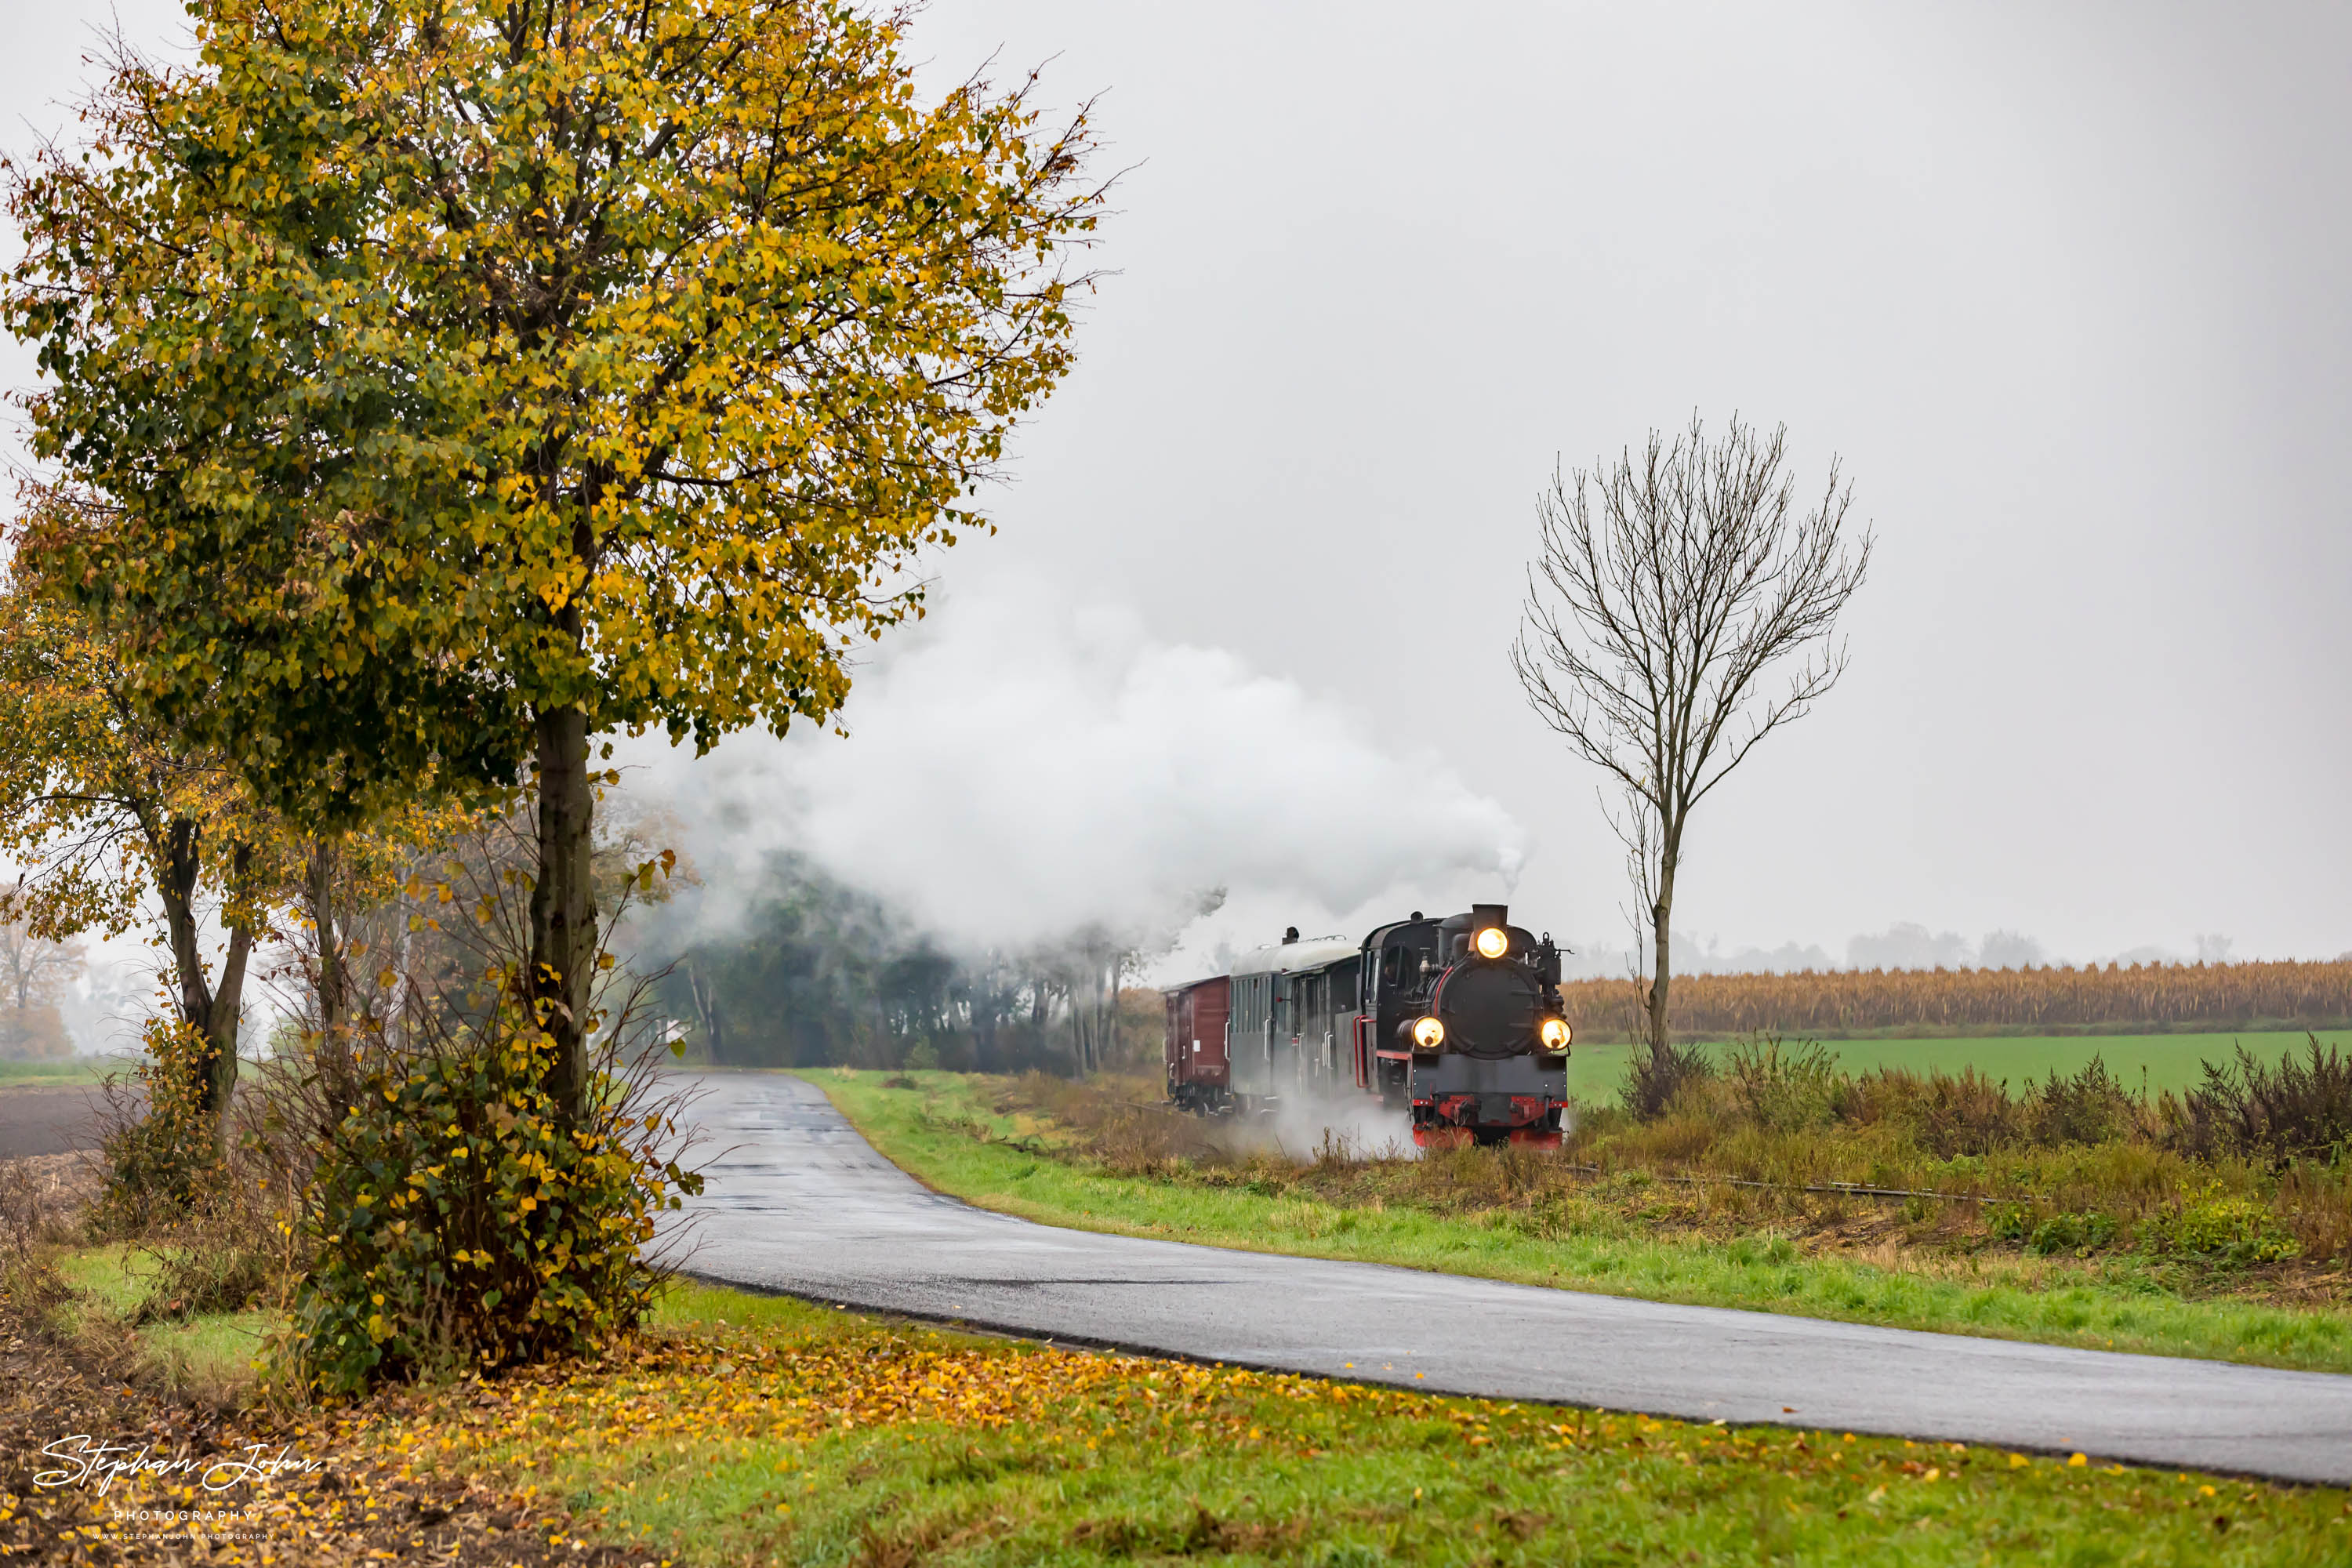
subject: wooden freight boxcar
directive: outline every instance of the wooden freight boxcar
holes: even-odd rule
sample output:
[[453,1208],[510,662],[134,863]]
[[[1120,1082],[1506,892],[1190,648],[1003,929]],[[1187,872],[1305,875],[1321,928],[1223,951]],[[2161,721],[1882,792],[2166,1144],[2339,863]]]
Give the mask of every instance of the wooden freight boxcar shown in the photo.
[[1227,1047],[1227,1023],[1230,1008],[1231,980],[1224,975],[1171,987],[1166,997],[1167,1026],[1164,1053],[1170,1099],[1181,1106],[1206,1114],[1227,1110],[1231,1098],[1230,1063]]

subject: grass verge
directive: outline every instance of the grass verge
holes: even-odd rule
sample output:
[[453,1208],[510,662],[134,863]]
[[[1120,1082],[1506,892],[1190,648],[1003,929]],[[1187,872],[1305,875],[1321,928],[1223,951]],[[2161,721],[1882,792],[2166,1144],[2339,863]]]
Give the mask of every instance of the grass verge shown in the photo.
[[[389,1392],[364,1405],[286,1415],[257,1408],[197,1434],[193,1447],[234,1454],[254,1441],[326,1462],[321,1471],[207,1497],[168,1478],[125,1477],[100,1500],[86,1490],[30,1495],[15,1473],[0,1503],[0,1544],[73,1563],[163,1559],[305,1563],[414,1555],[458,1563],[954,1565],[1103,1564],[1157,1560],[1273,1564],[1930,1563],[1989,1560],[2259,1564],[2344,1562],[2352,1551],[2352,1502],[2335,1489],[2294,1488],[1821,1431],[1736,1428],[1491,1402],[1051,1348],[885,1322],[796,1302],[682,1283],[667,1291],[650,1329],[597,1362]],[[67,1261],[76,1293],[101,1302],[139,1289],[121,1258],[80,1251]],[[235,1510],[236,1528],[197,1542],[205,1526],[152,1517],[191,1506]],[[117,1381],[107,1415],[74,1414],[75,1430],[140,1429]]]
[[690,1286],[667,1300],[656,1331],[617,1363],[429,1395],[383,1431],[417,1469],[526,1476],[610,1541],[676,1550],[700,1563],[1081,1564],[1167,1558],[1264,1563],[1946,1563],[1961,1559],[2254,1563],[2342,1560],[2347,1545],[2344,1495],[1821,1432],[1751,1431],[1484,1402],[971,1338]]
[[2333,1307],[2299,1308],[2177,1293],[2147,1270],[2119,1260],[1996,1255],[1906,1255],[1890,1247],[1885,1263],[1807,1252],[1790,1234],[1764,1230],[1724,1239],[1684,1229],[1663,1191],[1636,1177],[1582,1196],[1453,1215],[1407,1204],[1333,1202],[1263,1177],[1239,1184],[1170,1175],[1122,1175],[1055,1152],[1052,1127],[1034,1117],[997,1110],[1003,1081],[941,1072],[887,1076],[828,1068],[806,1074],[885,1155],[933,1187],[986,1207],[1047,1224],[1250,1249],[1374,1262],[1674,1302],[1738,1308],[2090,1348],[2190,1356],[2325,1372],[2352,1373],[2352,1315]]
[[156,1261],[152,1255],[121,1243],[65,1249],[50,1261],[66,1291],[50,1308],[51,1324],[61,1339],[92,1352],[130,1373],[217,1403],[231,1400],[252,1380],[253,1363],[273,1319],[266,1310],[249,1310],[140,1322],[140,1308],[151,1293]]

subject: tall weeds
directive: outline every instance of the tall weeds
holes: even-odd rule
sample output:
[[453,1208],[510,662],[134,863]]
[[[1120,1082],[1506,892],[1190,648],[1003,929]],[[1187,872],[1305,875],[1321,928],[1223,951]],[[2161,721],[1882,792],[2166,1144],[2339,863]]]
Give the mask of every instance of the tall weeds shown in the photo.
[[2291,1051],[2274,1067],[2265,1065],[2240,1045],[2231,1065],[2204,1064],[2204,1081],[2183,1097],[2171,1135],[2179,1147],[2200,1153],[2227,1152],[2266,1159],[2281,1167],[2295,1160],[2340,1159],[2352,1137],[2352,1059],[2340,1057],[2334,1046],[2323,1047],[2315,1035],[2308,1038],[2307,1055],[2300,1061]]

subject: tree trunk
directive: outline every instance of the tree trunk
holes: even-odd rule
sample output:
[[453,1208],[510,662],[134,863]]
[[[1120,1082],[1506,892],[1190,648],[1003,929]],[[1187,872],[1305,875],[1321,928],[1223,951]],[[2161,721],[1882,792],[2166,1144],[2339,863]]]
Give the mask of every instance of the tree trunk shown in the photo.
[[536,720],[538,751],[537,868],[530,906],[531,950],[525,994],[556,1051],[545,1083],[562,1118],[577,1119],[585,1085],[585,1047],[591,980],[597,942],[592,874],[593,796],[585,714],[574,707],[541,711]]
[[[163,831],[157,890],[164,910],[183,1020],[202,1042],[200,1060],[194,1064],[202,1104],[216,1151],[226,1148],[226,1118],[237,1074],[237,1040],[242,986],[252,946],[251,931],[233,925],[216,990],[209,984],[202,959],[194,898],[201,872],[202,829],[192,818],[174,817]],[[251,857],[250,847],[239,846],[233,858],[228,884],[233,896],[242,889]]]
[[[205,1105],[216,1152],[226,1151],[227,1122],[238,1070],[238,1045],[242,987],[252,947],[252,933],[242,927],[231,927],[218,986],[203,1032],[210,1044],[205,1061]],[[247,858],[241,849],[238,860]]]
[[985,996],[975,994],[971,1008],[972,1029],[974,1045],[974,1071],[986,1074],[995,1071],[995,1036],[998,1017],[992,994]]
[[719,1008],[716,994],[697,965],[689,963],[686,970],[690,999],[702,1029],[707,1053],[712,1065],[722,1065],[726,1061],[722,1017]]
[[320,1028],[320,1062],[332,1095],[347,1102],[354,1089],[352,1044],[347,1016],[347,987],[340,944],[333,925],[333,882],[336,855],[333,844],[321,839],[312,844],[306,870],[306,893],[315,929],[318,968],[317,990]]
[[1670,1043],[1668,1007],[1671,984],[1670,924],[1677,857],[1671,836],[1662,852],[1656,899],[1652,907],[1654,958],[1654,973],[1648,999],[1650,1049],[1654,1062],[1663,1063]]

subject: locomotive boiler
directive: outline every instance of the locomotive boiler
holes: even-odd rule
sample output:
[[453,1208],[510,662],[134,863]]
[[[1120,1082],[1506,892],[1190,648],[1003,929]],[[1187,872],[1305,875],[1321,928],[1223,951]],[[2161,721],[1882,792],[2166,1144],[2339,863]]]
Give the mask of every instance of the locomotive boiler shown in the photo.
[[1171,1100],[1201,1113],[1259,1113],[1297,1102],[1318,1104],[1376,1098],[1390,1109],[1408,1111],[1416,1143],[1559,1142],[1565,1102],[1565,1069],[1572,1041],[1559,992],[1561,955],[1548,933],[1539,939],[1509,922],[1506,905],[1481,904],[1462,914],[1433,920],[1421,914],[1378,927],[1359,942],[1339,938],[1302,940],[1294,927],[1281,942],[1242,956],[1226,973],[1173,987],[1168,994],[1165,1062]]

